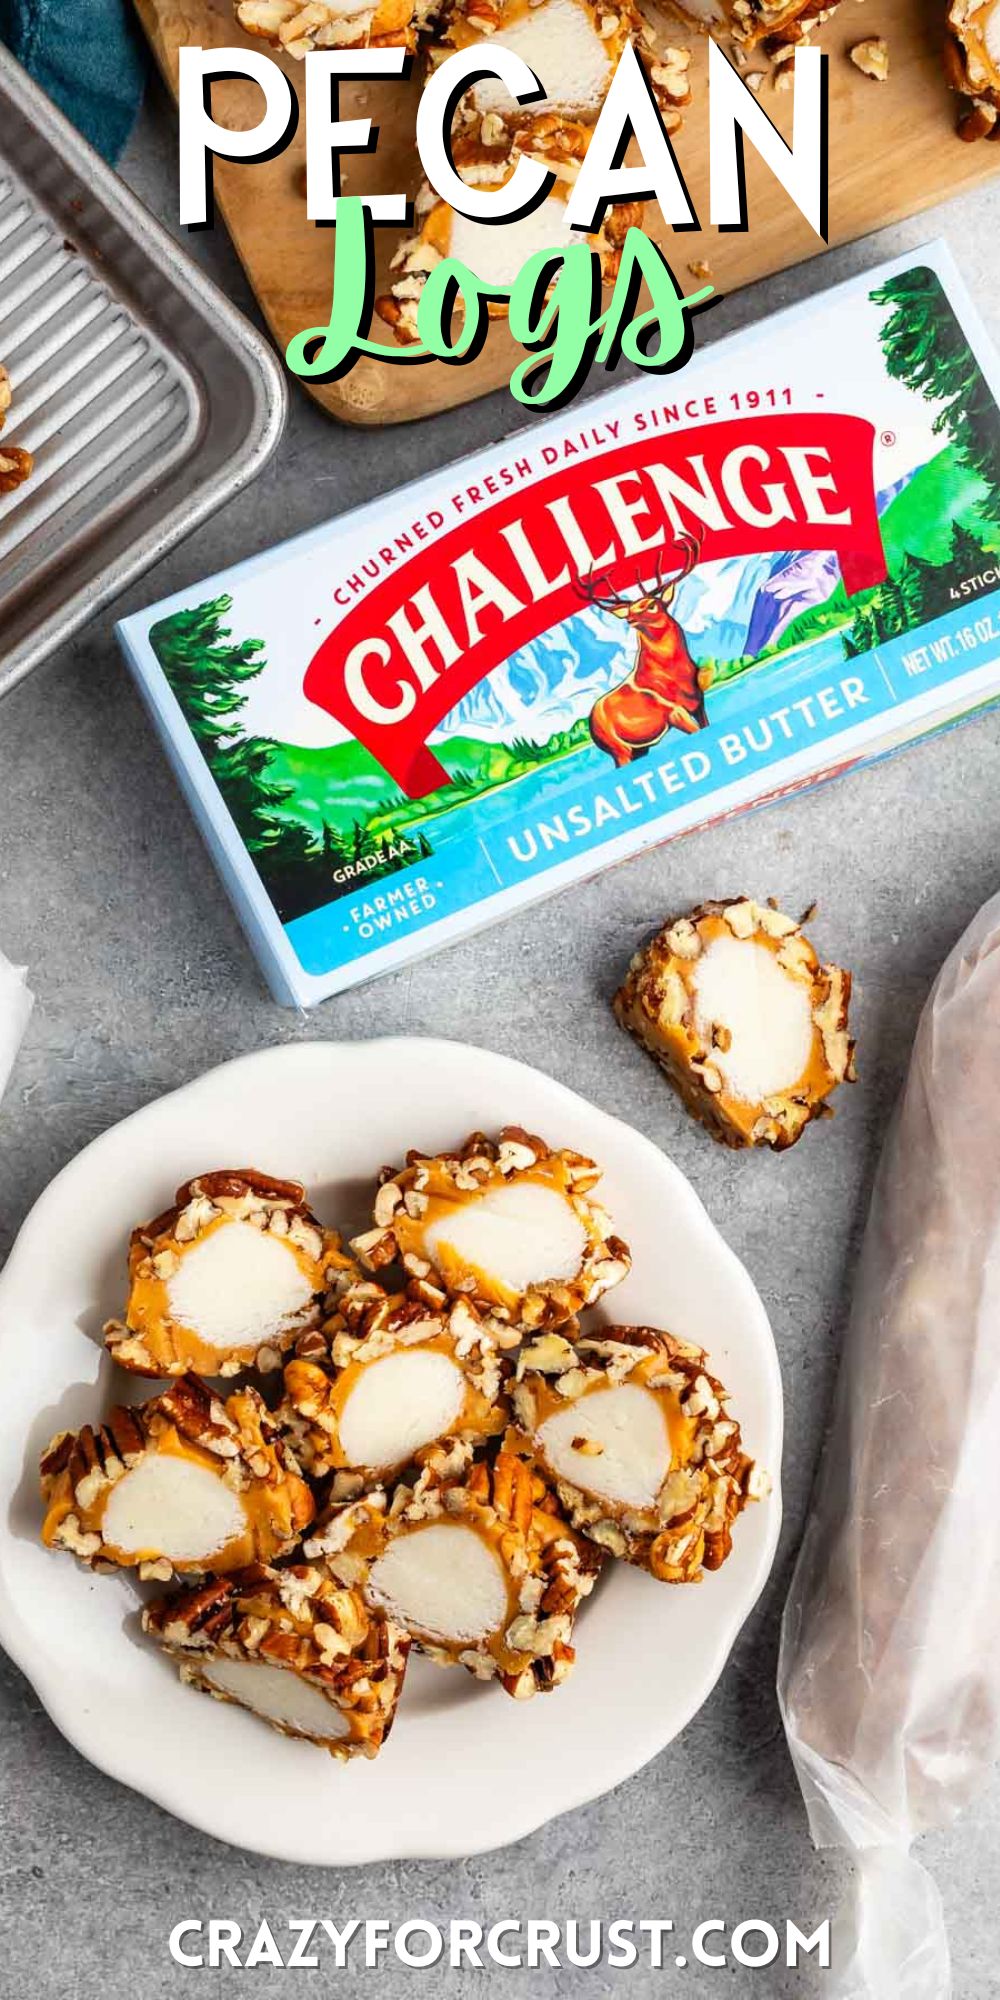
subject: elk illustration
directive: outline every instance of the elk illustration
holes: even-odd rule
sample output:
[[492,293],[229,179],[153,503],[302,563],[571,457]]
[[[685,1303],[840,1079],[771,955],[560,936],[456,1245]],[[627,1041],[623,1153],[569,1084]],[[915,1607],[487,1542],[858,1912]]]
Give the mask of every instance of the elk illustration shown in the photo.
[[669,609],[678,583],[694,569],[700,557],[700,542],[686,533],[676,538],[682,564],[664,579],[660,554],[653,587],[645,591],[639,583],[637,596],[599,588],[592,574],[577,581],[578,594],[589,604],[625,620],[636,631],[638,644],[635,663],[624,680],[595,701],[589,720],[593,741],[621,767],[646,753],[671,727],[693,734],[707,725],[704,697],[712,672],[702,672],[690,655],[682,629]]

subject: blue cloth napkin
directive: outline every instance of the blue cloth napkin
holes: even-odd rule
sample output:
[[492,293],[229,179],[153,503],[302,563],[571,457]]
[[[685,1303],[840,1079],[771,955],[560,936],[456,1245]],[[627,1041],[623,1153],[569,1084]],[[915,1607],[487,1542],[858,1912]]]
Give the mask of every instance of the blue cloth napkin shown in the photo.
[[145,48],[129,0],[0,0],[0,39],[104,158],[116,162],[127,140],[139,106],[146,74]]

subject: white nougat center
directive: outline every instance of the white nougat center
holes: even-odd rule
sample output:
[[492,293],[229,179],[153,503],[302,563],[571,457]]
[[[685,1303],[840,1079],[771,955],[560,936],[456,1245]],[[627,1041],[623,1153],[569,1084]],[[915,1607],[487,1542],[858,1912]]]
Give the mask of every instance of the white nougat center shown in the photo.
[[[527,62],[542,84],[546,94],[545,106],[592,110],[600,103],[612,76],[606,45],[597,33],[592,17],[578,0],[544,0],[508,24],[502,24],[496,39]],[[472,93],[477,111],[513,110],[513,101],[498,78],[488,77],[476,83]]]
[[265,1662],[217,1659],[203,1668],[206,1680],[267,1720],[280,1723],[306,1734],[328,1740],[341,1740],[350,1734],[350,1724],[340,1710],[313,1684],[302,1679],[290,1671]]
[[725,17],[724,10],[719,0],[679,0],[680,11],[685,16],[702,25],[721,23]]
[[212,1346],[221,1347],[262,1343],[281,1334],[313,1297],[312,1286],[289,1244],[245,1222],[237,1219],[221,1225],[186,1251],[166,1288],[171,1316]]
[[460,1524],[441,1523],[419,1528],[394,1540],[374,1565],[368,1579],[368,1594],[404,1626],[434,1639],[471,1643],[492,1634],[504,1624],[509,1606],[505,1574],[500,1561],[475,1530]]
[[986,16],[983,34],[986,50],[993,64],[1000,70],[1000,5],[994,4]]
[[524,1180],[490,1191],[434,1222],[426,1231],[425,1243],[432,1260],[440,1247],[513,1293],[520,1294],[531,1284],[573,1278],[579,1273],[587,1246],[586,1231],[564,1194],[539,1182]]
[[[666,1419],[658,1399],[649,1391],[633,1383],[591,1392],[548,1418],[537,1431],[538,1444],[554,1474],[599,1497],[633,1507],[651,1507],[671,1467],[671,1444]],[[578,1449],[579,1440],[601,1446],[598,1452]]]
[[106,1543],[124,1554],[156,1553],[180,1562],[212,1556],[245,1530],[245,1518],[241,1500],[205,1466],[168,1454],[147,1456],[112,1487],[104,1512],[101,1532]]
[[506,286],[513,283],[526,260],[537,251],[561,250],[573,242],[586,242],[586,235],[569,229],[566,203],[550,195],[531,215],[503,223],[502,227],[452,213],[448,255],[461,261],[477,276]]
[[339,1425],[339,1440],[349,1466],[387,1468],[405,1462],[419,1447],[446,1435],[459,1416],[465,1396],[465,1379],[459,1367],[445,1354],[415,1349],[391,1355],[367,1365],[344,1404]]
[[721,935],[713,940],[697,963],[695,974],[695,1025],[707,1045],[714,1025],[727,1029],[731,1038],[729,1049],[711,1048],[711,1060],[734,1095],[752,1103],[795,1086],[801,1079],[809,1062],[813,1040],[810,988],[784,971],[766,945]]

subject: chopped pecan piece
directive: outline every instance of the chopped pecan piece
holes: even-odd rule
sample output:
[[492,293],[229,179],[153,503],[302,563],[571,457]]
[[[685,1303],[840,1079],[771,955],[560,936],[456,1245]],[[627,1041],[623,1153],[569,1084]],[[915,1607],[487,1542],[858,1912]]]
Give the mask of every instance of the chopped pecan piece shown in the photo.
[[851,47],[849,51],[850,60],[862,73],[876,81],[886,81],[889,74],[889,52],[888,45],[884,37],[872,37],[861,41]]
[[5,494],[14,490],[28,479],[33,469],[34,460],[32,454],[27,450],[11,445],[0,445],[0,494]]
[[[0,495],[11,492],[30,476],[34,463],[32,453],[26,449],[8,444],[0,446]],[[9,376],[4,366],[0,362],[0,431],[2,431],[12,402],[12,394]]]

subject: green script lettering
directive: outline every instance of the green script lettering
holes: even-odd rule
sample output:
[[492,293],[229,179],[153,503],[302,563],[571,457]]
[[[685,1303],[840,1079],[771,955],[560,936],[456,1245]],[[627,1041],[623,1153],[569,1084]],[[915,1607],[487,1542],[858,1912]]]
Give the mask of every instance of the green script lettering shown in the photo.
[[[368,338],[374,304],[374,247],[372,218],[357,197],[339,200],[329,323],[305,329],[288,343],[285,359],[291,371],[307,381],[335,381],[347,373],[361,356],[370,355],[389,365],[420,363],[433,358],[456,366],[468,363],[481,352],[488,333],[490,303],[506,307],[511,333],[528,357],[513,369],[509,385],[514,398],[527,407],[557,408],[573,397],[594,362],[611,372],[623,357],[644,371],[666,373],[687,361],[693,348],[692,314],[714,295],[711,285],[685,297],[662,250],[637,226],[627,229],[610,301],[604,310],[601,255],[583,241],[559,251],[541,251],[528,258],[512,285],[504,286],[480,278],[458,259],[442,258],[427,275],[417,306],[417,341],[395,347]],[[637,313],[643,284],[651,304]]]

